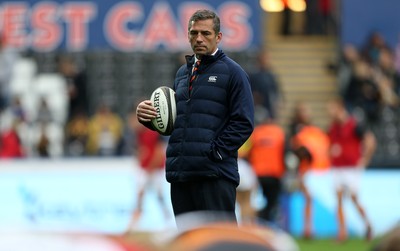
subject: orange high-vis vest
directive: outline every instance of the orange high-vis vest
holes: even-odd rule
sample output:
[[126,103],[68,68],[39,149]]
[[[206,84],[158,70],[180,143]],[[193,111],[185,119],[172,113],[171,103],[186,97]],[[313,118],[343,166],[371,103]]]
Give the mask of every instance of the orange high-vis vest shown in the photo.
[[303,146],[309,151],[312,157],[311,162],[304,160],[300,160],[299,171],[301,174],[310,169],[319,170],[324,170],[329,168],[330,164],[329,154],[330,142],[328,135],[323,131],[319,128],[315,126],[305,126],[295,135],[293,139],[293,143],[294,149],[296,149]]
[[277,125],[271,124],[264,124],[256,127],[253,132],[250,138],[251,148],[249,152],[249,160],[255,172],[258,177],[273,177],[280,178],[284,175],[285,169],[284,161],[285,139],[285,134],[282,128]]

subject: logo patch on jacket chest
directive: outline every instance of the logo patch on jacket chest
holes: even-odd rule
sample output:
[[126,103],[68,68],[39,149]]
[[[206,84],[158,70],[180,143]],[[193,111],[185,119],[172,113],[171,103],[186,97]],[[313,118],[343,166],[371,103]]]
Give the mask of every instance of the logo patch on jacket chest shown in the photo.
[[208,82],[210,82],[215,83],[217,80],[217,76],[211,76],[208,78]]

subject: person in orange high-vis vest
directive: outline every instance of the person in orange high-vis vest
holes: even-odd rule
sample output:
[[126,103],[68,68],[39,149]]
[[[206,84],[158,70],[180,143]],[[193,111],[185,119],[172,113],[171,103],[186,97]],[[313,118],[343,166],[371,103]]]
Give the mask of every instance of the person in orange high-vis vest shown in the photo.
[[329,143],[330,143],[328,135],[324,131],[317,127],[312,125],[306,125],[294,136],[293,140],[293,144],[296,150],[302,147],[304,147],[308,152],[304,158],[300,158],[299,170],[300,174],[304,174],[307,171],[311,169],[320,170],[324,170],[328,169],[330,165],[329,150]]
[[295,135],[291,138],[292,149],[298,157],[300,162],[299,163],[298,173],[300,190],[305,195],[304,222],[304,227],[303,236],[308,239],[312,237],[312,224],[311,220],[312,210],[312,199],[309,191],[304,182],[304,176],[307,171],[311,170],[327,170],[330,165],[329,151],[330,143],[328,135],[318,127],[311,125],[303,125]]
[[248,158],[251,165],[252,166],[257,177],[264,196],[267,200],[267,205],[258,212],[258,216],[263,219],[271,222],[275,221],[279,207],[279,199],[282,188],[281,180],[285,172],[284,156],[285,146],[285,134],[283,129],[278,125],[274,123],[268,118],[254,129],[254,131],[249,140],[251,146],[248,154]]

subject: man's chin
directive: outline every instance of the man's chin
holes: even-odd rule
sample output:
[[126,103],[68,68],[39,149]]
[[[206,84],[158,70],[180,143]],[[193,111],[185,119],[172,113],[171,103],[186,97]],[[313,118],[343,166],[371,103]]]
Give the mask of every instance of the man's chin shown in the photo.
[[194,52],[196,55],[202,55],[200,56],[205,55],[207,54],[207,51],[205,49],[201,48],[197,49],[195,49]]

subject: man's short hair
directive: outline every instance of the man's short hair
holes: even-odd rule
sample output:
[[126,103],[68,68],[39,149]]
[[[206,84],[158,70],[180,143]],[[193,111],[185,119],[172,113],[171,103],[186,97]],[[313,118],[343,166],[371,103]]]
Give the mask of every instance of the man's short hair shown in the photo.
[[202,9],[204,10],[198,10],[190,17],[188,27],[188,29],[189,31],[192,26],[192,22],[197,22],[195,21],[203,20],[212,19],[214,24],[213,29],[217,35],[220,31],[220,19],[216,13],[210,10]]

